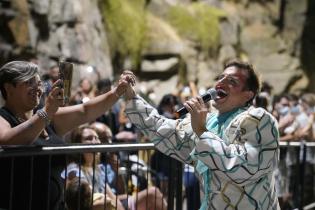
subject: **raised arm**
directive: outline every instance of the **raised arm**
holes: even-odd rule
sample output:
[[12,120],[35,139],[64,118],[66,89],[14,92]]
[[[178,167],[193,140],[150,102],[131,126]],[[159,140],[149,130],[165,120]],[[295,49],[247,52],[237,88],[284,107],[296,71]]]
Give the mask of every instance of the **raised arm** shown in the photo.
[[89,122],[94,120],[101,115],[111,107],[124,93],[129,85],[134,85],[135,82],[133,74],[129,71],[125,71],[122,75],[119,81],[117,86],[110,91],[94,98],[85,103],[77,105],[65,107],[60,107],[56,113],[53,117],[53,124],[56,131],[58,135],[62,135],[79,125]]
[[195,145],[195,140],[197,137],[192,130],[190,123],[190,119],[186,118],[183,120],[174,120],[166,118],[158,114],[158,111],[139,96],[135,96],[132,100],[128,101],[126,107],[126,111],[127,116],[130,120],[144,135],[148,136],[150,141],[154,143],[157,148],[158,149],[165,154],[175,158],[183,162],[189,163],[191,162],[190,155],[189,155]]
[[[7,108],[7,112],[10,113],[11,117],[6,114],[0,117],[0,145],[26,145],[31,144],[39,137],[46,125],[48,118],[46,114],[44,118],[43,115],[35,114],[33,116],[33,112],[30,108],[30,111],[27,111],[25,115],[28,116],[28,120],[18,118],[11,110],[17,110],[16,107],[18,107],[22,102],[18,101],[18,102],[11,103],[11,100],[7,100],[7,105],[11,109]],[[58,87],[56,83],[49,96],[50,97],[49,102],[50,105],[48,107],[44,107],[45,112],[48,113],[54,114],[58,108],[62,103],[57,97],[63,91]],[[9,122],[13,120],[12,118],[16,118],[14,125],[11,125]]]

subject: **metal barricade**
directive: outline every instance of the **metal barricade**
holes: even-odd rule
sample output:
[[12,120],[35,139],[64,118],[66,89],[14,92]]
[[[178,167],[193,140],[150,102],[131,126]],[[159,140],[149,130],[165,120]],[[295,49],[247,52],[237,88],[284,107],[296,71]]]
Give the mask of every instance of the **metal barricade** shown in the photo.
[[[46,184],[50,185],[53,170],[50,164],[54,163],[56,157],[80,154],[82,162],[82,154],[87,153],[93,153],[95,158],[95,153],[112,153],[125,152],[128,154],[136,152],[137,156],[145,160],[146,165],[145,168],[139,159],[133,159],[129,154],[125,160],[125,165],[122,166],[117,164],[116,169],[125,180],[124,187],[129,193],[127,196],[134,196],[136,202],[138,201],[138,181],[133,185],[137,185],[133,190],[130,187],[132,180],[132,173],[141,174],[147,182],[146,187],[154,185],[157,179],[156,172],[151,168],[149,159],[150,159],[152,152],[147,152],[155,150],[153,143],[144,143],[142,144],[112,144],[106,145],[102,144],[98,145],[74,145],[46,146],[42,147],[38,146],[2,146],[0,150],[0,161],[5,160],[7,161],[5,165],[1,164],[2,168],[0,174],[4,174],[5,171],[9,171],[11,176],[8,180],[2,180],[7,186],[11,187],[6,196],[8,197],[6,208],[0,206],[0,208],[15,210],[15,205],[21,201],[12,200],[16,192],[15,184],[23,183],[19,178],[24,177],[29,179],[27,189],[30,191],[25,195],[27,199],[24,209],[35,209],[33,203],[40,202],[39,198],[34,196],[34,191],[37,192],[30,183],[37,182],[38,176],[38,169],[41,169],[43,173],[41,179],[46,179]],[[313,195],[315,195],[314,180],[314,174],[312,183],[306,180],[306,165],[308,164],[307,155],[308,149],[315,149],[315,142],[308,142],[302,141],[300,142],[280,142],[280,148],[295,148],[298,153],[296,157],[298,165],[293,172],[296,177],[296,209],[314,209],[315,203],[315,197],[311,202],[306,198],[311,197],[306,188],[313,187]],[[177,161],[170,158],[170,173],[167,184],[167,193],[163,195],[167,202],[167,210],[180,210],[185,209],[183,202],[183,185],[182,181],[183,165]],[[49,204],[53,191],[46,187],[48,193],[42,192],[48,199],[44,202],[46,207],[42,209],[52,209]],[[16,165],[20,160],[24,161],[27,171],[18,170],[19,174],[14,174]],[[38,160],[43,159],[49,165],[44,169],[38,167],[44,167]],[[63,186],[63,193],[67,188],[67,181]],[[63,169],[67,170],[67,164],[65,160]],[[65,192],[63,195],[63,201],[67,200]],[[138,165],[132,169],[132,164]],[[315,169],[314,164],[310,168]],[[141,155],[138,151],[143,151]],[[78,169],[79,173],[81,173],[81,169]],[[78,199],[80,202],[80,193]],[[67,171],[63,172],[67,175]],[[148,200],[146,205],[149,205]],[[93,180],[95,178],[93,173]],[[137,207],[137,203],[134,205]]]
[[[54,197],[54,189],[51,189],[54,175],[54,162],[57,157],[66,157],[67,160],[71,156],[79,154],[80,160],[76,171],[78,174],[78,188],[83,191],[82,186],[85,180],[81,179],[83,171],[81,164],[83,163],[82,154],[88,153],[93,154],[93,164],[97,153],[105,154],[110,153],[118,153],[125,152],[127,155],[123,161],[123,165],[117,165],[115,169],[124,180],[124,189],[128,192],[125,199],[128,204],[124,204],[128,207],[133,204],[138,210],[139,205],[136,203],[140,200],[138,185],[143,184],[144,188],[142,194],[147,198],[152,197],[152,178],[156,174],[151,168],[149,164],[150,154],[155,149],[153,143],[145,143],[143,144],[115,144],[85,145],[81,144],[77,145],[45,146],[2,146],[0,150],[0,160],[3,164],[6,160],[7,166],[1,170],[1,174],[6,170],[10,176],[9,180],[2,181],[5,185],[10,187],[5,198],[8,198],[6,206],[0,206],[0,208],[13,210],[18,209],[22,210],[27,209],[35,210],[39,208],[36,203],[44,203],[45,208],[40,209],[55,209],[50,205]],[[180,163],[176,161],[172,168],[172,180],[169,180],[168,185],[168,194],[163,196],[162,203],[165,198],[168,204],[167,208],[162,205],[165,210],[182,209],[182,183],[181,179],[182,173],[182,167]],[[62,168],[62,173],[56,175],[64,179],[63,185],[62,206],[65,210],[67,198],[66,192],[69,185],[68,178],[68,170],[74,170],[68,167],[68,162],[64,160]],[[40,194],[37,187],[32,184],[38,182],[38,160],[44,159],[47,164],[47,169],[39,169],[43,171],[43,177],[47,175],[46,180],[42,182],[49,187],[42,186],[43,191]],[[14,198],[20,198],[16,195],[18,187],[15,186],[20,184],[20,177],[24,177],[25,175],[28,179],[26,186],[27,192],[24,199],[18,201]],[[78,203],[77,204],[76,210],[80,209],[80,202],[83,202],[83,194],[78,193],[76,197]],[[146,183],[141,182],[141,180],[134,181],[134,174],[142,176]],[[92,178],[94,183],[97,178],[95,174],[95,167],[94,165]],[[90,208],[93,204],[95,194],[92,193],[92,199],[90,199]],[[21,167],[20,161],[27,170],[17,170]],[[153,205],[149,200],[146,200],[145,206]],[[142,155],[142,159],[146,159],[145,164],[139,160]],[[136,154],[137,160],[130,154]],[[109,209],[104,203],[103,209]],[[134,201],[130,205],[131,196]],[[91,190],[94,193],[94,184]],[[24,201],[23,209],[20,208]],[[40,199],[46,198],[45,202]],[[108,181],[106,177],[105,186]],[[115,202],[117,210],[117,199]],[[142,150],[142,154],[138,153]],[[153,189],[158,191],[158,188]],[[153,192],[154,195],[158,194]],[[39,194],[43,195],[38,197]]]
[[[298,142],[280,142],[280,148],[286,148],[295,149],[297,153],[295,159],[294,167],[292,167],[293,171],[290,173],[294,174],[294,177],[288,177],[289,182],[291,182],[287,184],[292,185],[291,190],[293,194],[293,198],[292,199],[293,205],[291,209],[307,210],[308,209],[315,209],[315,158],[315,142],[300,141]],[[285,161],[284,159],[280,161]]]

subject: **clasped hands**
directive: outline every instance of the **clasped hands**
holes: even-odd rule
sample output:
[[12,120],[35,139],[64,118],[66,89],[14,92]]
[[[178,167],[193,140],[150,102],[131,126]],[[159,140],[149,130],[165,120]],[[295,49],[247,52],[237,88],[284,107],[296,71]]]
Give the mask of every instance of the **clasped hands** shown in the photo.
[[136,94],[133,87],[135,86],[136,82],[136,78],[132,71],[126,70],[121,74],[121,75],[117,86],[115,90],[115,94],[119,96],[123,96],[125,100],[129,100],[133,98]]
[[[208,110],[204,102],[200,96],[191,99],[185,102],[184,105],[191,115],[191,121],[192,127],[194,132],[199,136],[204,132],[206,131],[206,129],[205,124],[208,111]],[[117,92],[120,85],[121,85],[125,88],[123,93],[120,95],[124,95],[125,100],[129,100],[133,98],[136,94],[134,89],[133,86],[135,86],[135,76],[131,71],[125,70],[121,75],[119,81],[119,83],[117,87]]]

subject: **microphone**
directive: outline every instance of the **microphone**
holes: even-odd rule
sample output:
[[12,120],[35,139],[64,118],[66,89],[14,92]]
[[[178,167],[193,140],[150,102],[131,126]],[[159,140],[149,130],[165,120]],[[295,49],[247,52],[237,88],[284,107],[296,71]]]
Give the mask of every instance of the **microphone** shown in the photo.
[[[207,90],[206,93],[201,96],[203,100],[205,103],[211,100],[211,99],[215,99],[217,96],[217,91],[213,88],[211,88]],[[188,113],[188,109],[187,111],[186,107],[183,107],[179,109],[176,112],[176,113],[178,116],[182,116]]]

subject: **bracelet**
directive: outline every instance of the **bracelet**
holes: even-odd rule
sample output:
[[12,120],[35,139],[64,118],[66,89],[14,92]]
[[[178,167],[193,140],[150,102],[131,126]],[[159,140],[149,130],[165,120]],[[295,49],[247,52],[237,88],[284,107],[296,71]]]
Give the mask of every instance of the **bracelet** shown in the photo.
[[43,109],[39,109],[36,113],[38,116],[40,118],[44,120],[45,120],[45,124],[46,126],[49,125],[51,120],[49,118],[47,112]]

